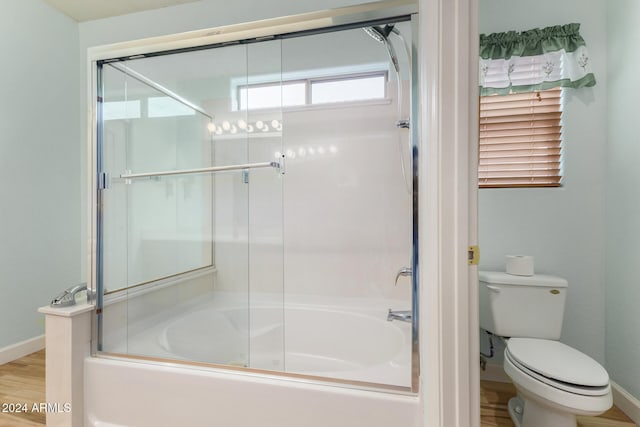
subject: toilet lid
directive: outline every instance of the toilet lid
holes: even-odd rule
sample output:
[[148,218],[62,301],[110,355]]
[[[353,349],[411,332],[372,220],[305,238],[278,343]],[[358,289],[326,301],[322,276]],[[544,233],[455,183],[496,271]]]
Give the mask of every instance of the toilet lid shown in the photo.
[[593,359],[577,350],[557,341],[527,338],[510,338],[507,344],[507,348],[512,358],[527,368],[548,378],[570,384],[591,387],[606,387],[609,383],[609,376],[605,369]]

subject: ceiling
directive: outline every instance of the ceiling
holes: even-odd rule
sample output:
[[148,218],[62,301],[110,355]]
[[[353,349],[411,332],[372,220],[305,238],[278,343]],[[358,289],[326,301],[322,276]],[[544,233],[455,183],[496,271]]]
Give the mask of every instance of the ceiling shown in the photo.
[[201,0],[107,0],[43,0],[48,4],[77,21],[81,22],[105,18],[143,11],[197,1]]

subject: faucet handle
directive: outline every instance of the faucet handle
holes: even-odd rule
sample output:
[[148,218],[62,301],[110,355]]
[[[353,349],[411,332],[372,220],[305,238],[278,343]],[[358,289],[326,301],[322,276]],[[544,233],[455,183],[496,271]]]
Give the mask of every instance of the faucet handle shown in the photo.
[[403,276],[412,276],[412,268],[410,267],[402,267],[397,273],[394,284],[397,285],[397,283],[400,277]]

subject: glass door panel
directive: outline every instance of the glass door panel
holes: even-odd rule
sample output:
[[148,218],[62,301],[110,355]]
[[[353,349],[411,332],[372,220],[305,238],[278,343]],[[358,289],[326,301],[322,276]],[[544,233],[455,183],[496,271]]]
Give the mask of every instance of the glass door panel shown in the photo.
[[[284,371],[284,348],[283,265],[282,241],[283,237],[282,190],[284,175],[269,169],[251,170],[248,177],[249,201],[249,222],[250,328],[251,332],[250,347],[250,366],[255,368]],[[281,41],[277,40],[248,45],[248,81],[245,87],[239,87],[240,105],[246,105],[248,153],[250,163],[267,161],[282,162],[282,133],[284,124],[282,120],[281,51]],[[245,90],[254,87],[270,88],[266,91]],[[266,81],[271,84],[267,86],[260,85]]]
[[[284,215],[285,301],[288,315],[285,331],[287,371],[344,379],[407,386],[411,386],[411,323],[387,320],[388,309],[410,312],[412,306],[411,277],[400,276],[394,286],[399,269],[412,266],[412,205],[409,131],[395,126],[403,111],[408,112],[410,64],[400,38],[393,32],[386,43],[394,43],[399,72],[391,64],[389,46],[370,36],[371,29],[358,28],[282,40],[282,75],[308,84],[307,105],[285,110],[283,142],[288,164],[284,184]],[[408,38],[411,33],[408,22],[389,27]],[[323,321],[316,323],[302,320],[312,314]],[[313,306],[311,314],[295,308]]]
[[[102,191],[102,242],[101,246],[102,288],[105,294],[102,318],[102,351],[245,366],[249,364],[248,256],[248,187],[242,168],[224,172],[190,173],[196,169],[249,163],[246,137],[228,141],[217,136],[215,117],[236,114],[231,107],[230,76],[246,79],[246,47],[233,47],[120,62],[102,65],[102,170],[111,176],[109,188]],[[152,176],[134,176],[148,173]]]

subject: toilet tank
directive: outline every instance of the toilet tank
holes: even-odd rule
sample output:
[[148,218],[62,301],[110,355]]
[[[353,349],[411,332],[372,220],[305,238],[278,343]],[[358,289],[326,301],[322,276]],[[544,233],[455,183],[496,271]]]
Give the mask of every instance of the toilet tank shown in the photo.
[[565,303],[568,286],[566,279],[546,275],[518,276],[501,272],[479,271],[480,327],[499,336],[508,337],[525,337],[558,340],[561,333]]

